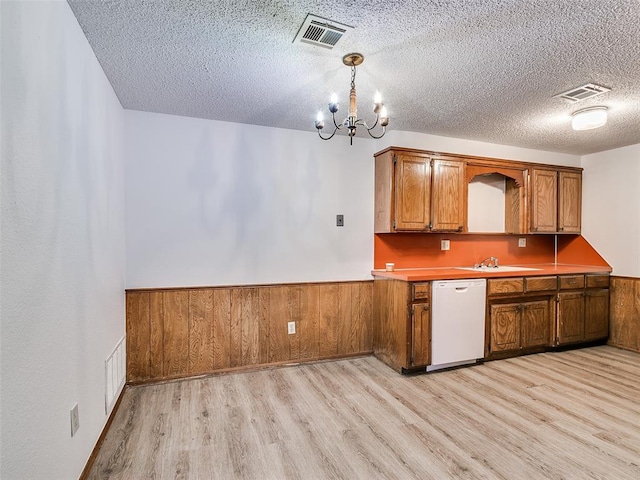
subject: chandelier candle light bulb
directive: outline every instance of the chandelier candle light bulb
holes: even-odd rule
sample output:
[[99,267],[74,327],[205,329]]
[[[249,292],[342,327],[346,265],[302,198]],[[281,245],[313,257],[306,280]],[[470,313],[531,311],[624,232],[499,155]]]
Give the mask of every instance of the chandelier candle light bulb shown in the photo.
[[[374,102],[373,111],[376,115],[375,122],[370,128],[365,121],[357,117],[357,98],[355,81],[356,73],[356,67],[364,62],[364,57],[358,53],[351,53],[343,56],[343,63],[347,66],[351,67],[351,79],[348,116],[340,123],[336,122],[335,115],[339,108],[336,93],[332,94],[329,105],[329,110],[331,113],[334,126],[333,132],[328,136],[323,136],[321,132],[325,125],[321,112],[319,112],[315,122],[315,126],[321,139],[328,140],[332,138],[337,132],[343,128],[347,129],[351,144],[359,126],[363,126],[371,137],[377,139],[382,138],[386,132],[386,127],[389,123],[389,119],[387,111],[382,102],[382,98],[378,90],[374,97]],[[380,124],[381,130],[381,135],[373,135],[372,130]]]

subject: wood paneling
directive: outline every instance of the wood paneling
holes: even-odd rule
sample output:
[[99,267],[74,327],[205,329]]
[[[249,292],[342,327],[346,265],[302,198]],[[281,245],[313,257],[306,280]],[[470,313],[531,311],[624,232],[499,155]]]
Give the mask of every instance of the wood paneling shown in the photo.
[[213,290],[191,290],[189,294],[189,374],[197,374],[207,372],[213,370]]
[[189,336],[190,332],[188,319],[189,305],[189,290],[177,290],[175,291],[163,291],[162,296],[163,306],[162,310],[163,332],[163,349],[162,351],[164,363],[163,374],[166,377],[178,376],[188,374],[189,342]]
[[[276,363],[304,361],[367,353],[372,352],[372,298],[373,282],[341,282],[337,283],[180,289],[127,292],[127,382],[136,382],[183,377],[231,369],[247,368]],[[287,334],[287,324],[295,321],[296,334]]]
[[610,294],[610,316],[609,337],[608,344],[614,346],[625,349],[640,352],[640,278],[618,277],[611,277]]
[[148,378],[149,374],[150,354],[149,296],[149,292],[134,292],[126,295],[126,323],[127,379],[133,381]]

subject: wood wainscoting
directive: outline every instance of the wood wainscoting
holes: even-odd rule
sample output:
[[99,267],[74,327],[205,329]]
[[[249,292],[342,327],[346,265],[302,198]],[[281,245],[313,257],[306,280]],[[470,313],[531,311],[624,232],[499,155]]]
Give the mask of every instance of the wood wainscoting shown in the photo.
[[[326,359],[372,353],[372,303],[373,281],[327,283],[198,288],[127,290],[126,296],[127,383],[136,383],[193,376],[235,369],[255,368],[266,365]],[[296,333],[289,335],[287,329],[289,321],[295,321]]]
[[637,352],[640,352],[640,278],[612,276],[610,283],[610,333],[608,343],[609,345]]

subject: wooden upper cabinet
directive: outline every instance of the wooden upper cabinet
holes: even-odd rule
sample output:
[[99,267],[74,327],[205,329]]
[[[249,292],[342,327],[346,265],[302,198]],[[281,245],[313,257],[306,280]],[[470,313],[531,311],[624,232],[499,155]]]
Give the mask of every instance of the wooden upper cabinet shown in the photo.
[[539,169],[533,168],[531,172],[530,182],[531,202],[530,212],[531,226],[531,233],[572,233],[579,234],[581,230],[581,212],[582,176],[580,172]]
[[557,231],[558,181],[558,171],[548,170],[532,169],[530,178],[531,198],[531,231],[538,233],[554,233]]
[[432,159],[432,212],[431,231],[462,231],[464,227],[466,187],[465,174],[465,162],[454,160]]
[[429,228],[430,220],[431,172],[429,158],[404,154],[396,154],[394,158],[395,170],[395,231],[423,231]]
[[581,231],[581,207],[582,185],[582,176],[580,173],[559,171],[558,180],[558,231],[564,233],[574,233],[579,234]]
[[429,155],[389,149],[375,155],[375,210],[374,225],[375,233],[381,233],[409,231],[419,232],[428,230],[430,221],[431,171]]
[[[375,154],[375,200],[374,233],[407,232],[467,232],[468,185],[471,179],[478,175],[497,173],[505,177],[504,197],[504,233],[581,233],[581,170],[577,168],[525,163],[515,161],[466,156],[392,147]],[[525,170],[529,172],[528,180],[523,174]]]

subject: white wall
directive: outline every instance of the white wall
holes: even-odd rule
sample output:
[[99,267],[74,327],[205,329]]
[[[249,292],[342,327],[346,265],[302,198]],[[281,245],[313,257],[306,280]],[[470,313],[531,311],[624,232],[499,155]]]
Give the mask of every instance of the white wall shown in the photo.
[[385,137],[387,145],[391,145],[410,148],[429,150],[440,152],[463,154],[537,163],[545,163],[555,165],[580,167],[580,156],[574,155],[543,151],[484,142],[410,132],[392,130]]
[[[132,111],[126,111],[127,288],[149,287],[355,280],[369,278],[373,255],[373,156],[377,142],[363,137],[356,137],[351,147],[347,137],[338,137],[326,142],[319,139],[314,131],[305,132]],[[345,227],[336,227],[336,214],[344,214]]]
[[[2,79],[1,246],[0,294],[1,302],[1,457],[0,476],[3,480],[72,479],[79,476],[107,418],[104,409],[104,360],[124,333],[124,258],[123,111],[66,2],[1,2],[2,30]],[[81,427],[73,439],[70,435],[70,409],[78,401]]]
[[[373,222],[374,174],[373,153],[393,145],[566,165],[579,165],[580,157],[407,132],[390,132],[379,142],[357,136],[352,147],[345,136],[322,142],[314,131],[305,132],[132,111],[125,111],[127,237],[127,288],[353,280],[369,278],[373,262]],[[335,227],[335,214],[345,214],[345,227]]]
[[640,277],[640,144],[583,156],[582,158],[583,174],[583,202],[582,229],[583,235],[613,268],[613,275]]

